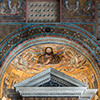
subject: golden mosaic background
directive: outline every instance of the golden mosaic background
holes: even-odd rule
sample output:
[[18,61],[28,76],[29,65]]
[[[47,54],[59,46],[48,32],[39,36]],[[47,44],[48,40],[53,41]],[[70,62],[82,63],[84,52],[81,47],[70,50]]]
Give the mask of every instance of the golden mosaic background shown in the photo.
[[[83,82],[89,85],[89,88],[98,88],[97,83],[98,80],[95,72],[92,66],[86,57],[84,56],[79,52],[71,47],[63,45],[55,44],[43,44],[41,45],[33,46],[27,49],[22,52],[12,60],[12,61],[9,65],[4,75],[1,86],[1,92],[0,97],[4,98],[1,100],[7,100],[6,97],[6,89],[10,89],[9,88],[13,89],[14,84],[15,84],[32,76],[46,69],[51,67],[60,71]],[[53,54],[55,54],[60,57],[60,62],[56,64],[48,64],[42,63],[44,64],[37,63],[39,59],[40,56],[44,54],[45,50],[47,47],[51,47],[53,50]]]

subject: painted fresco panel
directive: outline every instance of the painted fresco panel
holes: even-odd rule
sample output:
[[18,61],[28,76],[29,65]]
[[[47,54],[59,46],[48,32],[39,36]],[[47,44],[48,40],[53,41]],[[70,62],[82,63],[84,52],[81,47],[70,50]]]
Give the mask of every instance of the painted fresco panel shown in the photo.
[[15,21],[20,22],[18,21],[22,22],[26,20],[25,17],[26,16],[25,12],[26,8],[25,9],[26,5],[25,7],[26,3],[25,0],[0,0],[0,22],[17,22]]
[[71,22],[69,21],[74,22],[85,22],[83,21],[89,22],[90,20],[90,22],[95,20],[95,0],[62,0],[62,9],[61,7],[62,11],[61,9],[62,13],[62,17],[61,17],[63,22]]

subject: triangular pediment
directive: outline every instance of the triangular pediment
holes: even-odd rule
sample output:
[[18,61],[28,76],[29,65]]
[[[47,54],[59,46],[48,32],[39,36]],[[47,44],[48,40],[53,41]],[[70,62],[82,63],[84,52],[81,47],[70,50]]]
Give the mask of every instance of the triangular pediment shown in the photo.
[[67,75],[52,68],[49,68],[45,70],[27,79],[19,83],[14,85],[14,87],[87,87],[88,85],[78,80]]

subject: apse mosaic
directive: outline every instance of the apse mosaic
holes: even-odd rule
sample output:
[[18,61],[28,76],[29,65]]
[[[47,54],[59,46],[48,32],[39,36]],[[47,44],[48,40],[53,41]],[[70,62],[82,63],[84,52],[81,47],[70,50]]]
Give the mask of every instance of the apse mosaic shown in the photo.
[[[13,38],[11,34],[7,39],[6,37],[6,39],[3,44],[2,42],[1,45],[2,46],[0,50],[0,61],[1,59],[0,63],[1,65],[1,63],[8,54],[11,47],[15,46],[17,44],[21,43],[25,40],[27,40],[31,38],[36,39],[34,38],[45,37],[56,37],[65,38],[71,41],[76,42],[79,44],[82,44],[80,45],[84,47],[82,48],[88,48],[85,46],[83,46],[83,43],[89,47],[97,57],[99,60],[100,58],[100,51],[98,45],[99,47],[99,43],[96,43],[96,42],[93,38],[92,40],[90,34],[89,36],[83,29],[80,33],[80,29],[76,28],[71,27],[73,26],[65,25],[58,25],[54,24],[56,25],[46,24],[41,24],[37,25],[33,25],[29,27],[25,28],[21,28],[23,29],[17,32],[13,33]],[[89,49],[85,49],[89,52],[90,53]],[[85,24],[84,27],[86,27]],[[94,40],[95,43],[93,43]],[[97,44],[98,46],[95,45]],[[48,26],[50,27],[47,27]],[[37,28],[34,28],[35,27]],[[72,28],[74,29],[71,29]],[[87,37],[88,36],[88,39]]]
[[[11,62],[6,70],[6,71],[2,80],[1,88],[1,92],[2,91],[0,96],[4,99],[2,100],[6,100],[7,96],[6,89],[13,89],[15,84],[32,76],[46,69],[51,67],[52,68],[57,69],[57,70],[66,74],[83,82],[89,85],[89,88],[98,88],[98,85],[94,70],[93,69],[92,65],[90,63],[87,58],[78,51],[75,49],[71,47],[66,45],[56,44],[40,44],[42,45],[38,45],[30,47],[27,49],[23,51],[14,58]],[[94,100],[96,100],[95,98]]]
[[62,16],[62,20],[65,21],[79,21],[77,22],[83,21],[87,21],[85,20],[90,21],[94,21],[95,19],[95,1],[93,0],[63,0],[62,3],[63,7],[62,8],[62,14],[63,12]]
[[[59,67],[63,68],[62,67],[64,68],[66,66],[69,68],[65,70],[71,71],[76,69],[74,68],[78,69],[76,68],[81,68],[82,65],[84,67],[82,67],[84,70],[86,63],[87,65],[87,63],[83,56],[82,57],[80,53],[79,55],[76,51],[72,50],[74,51],[71,50],[72,48],[56,45],[52,45],[52,47],[49,47],[49,45],[47,46],[48,45],[43,45],[40,47],[41,46],[37,46],[31,47],[32,48],[26,50],[16,57],[11,64],[12,68],[16,68],[18,70],[22,70],[26,71],[30,73],[32,73],[32,72],[28,70],[32,67],[34,66],[32,65],[36,65],[34,70],[38,71],[40,67],[41,68],[44,68],[42,67],[46,68],[45,67],[48,68],[48,66],[53,66],[53,65],[57,66],[54,68],[61,68]],[[59,65],[60,63],[60,67]],[[71,66],[73,67],[70,67]]]
[[[40,72],[46,69],[51,67],[83,82],[89,85],[89,88],[98,88],[99,90],[98,92],[93,99],[94,100],[99,100],[100,98],[98,94],[100,95],[100,81],[98,80],[100,75],[100,42],[96,40],[96,23],[95,19],[96,11],[96,0],[0,0],[0,99],[5,100],[10,100],[7,98],[7,94],[6,90],[9,89],[13,89],[15,84]],[[29,46],[30,44],[31,46],[31,41],[36,40],[42,43],[47,37],[50,44],[44,44],[32,46],[28,48],[21,52],[21,49],[17,52],[15,48],[19,47],[22,49],[24,49],[20,47],[25,43],[30,42]],[[20,52],[12,61],[12,58],[15,56],[14,49],[17,53]],[[65,43],[64,38],[66,40],[68,45],[62,45]],[[56,42],[54,42],[53,38],[57,38]],[[63,41],[64,41],[62,44],[58,44]],[[45,22],[52,22],[50,23],[43,23]],[[35,22],[40,22],[38,23],[33,23]],[[60,23],[55,23],[57,22],[62,22]],[[51,44],[51,42],[53,43],[55,44]],[[9,60],[8,62],[8,58],[10,58]],[[11,56],[9,55],[12,54]]]

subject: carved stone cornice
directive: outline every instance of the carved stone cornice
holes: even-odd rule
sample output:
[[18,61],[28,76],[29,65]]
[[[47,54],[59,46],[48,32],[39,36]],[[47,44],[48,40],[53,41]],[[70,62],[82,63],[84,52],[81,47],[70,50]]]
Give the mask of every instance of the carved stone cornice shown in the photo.
[[[16,92],[19,92],[22,97],[78,97],[79,99],[80,100],[90,100],[94,95],[97,91],[97,89],[88,89],[88,85],[67,75],[65,75],[65,74],[58,71],[52,68],[48,68],[50,69],[47,69],[42,72],[38,73],[38,74],[27,79],[19,83],[14,85],[14,86],[16,90]],[[58,86],[54,87],[55,85],[54,86],[50,84],[51,80],[53,84],[57,84]],[[48,82],[49,84],[48,86],[47,84]],[[47,86],[45,86],[46,83]],[[60,85],[58,85],[59,83]]]
[[38,74],[31,77],[19,83],[14,85],[14,87],[20,87],[18,86],[23,87],[38,87],[43,84],[45,84],[45,83],[50,81],[51,80],[58,83],[63,85],[65,87],[88,87],[88,85],[78,80],[67,75],[56,70],[52,68],[49,68],[39,73]]

